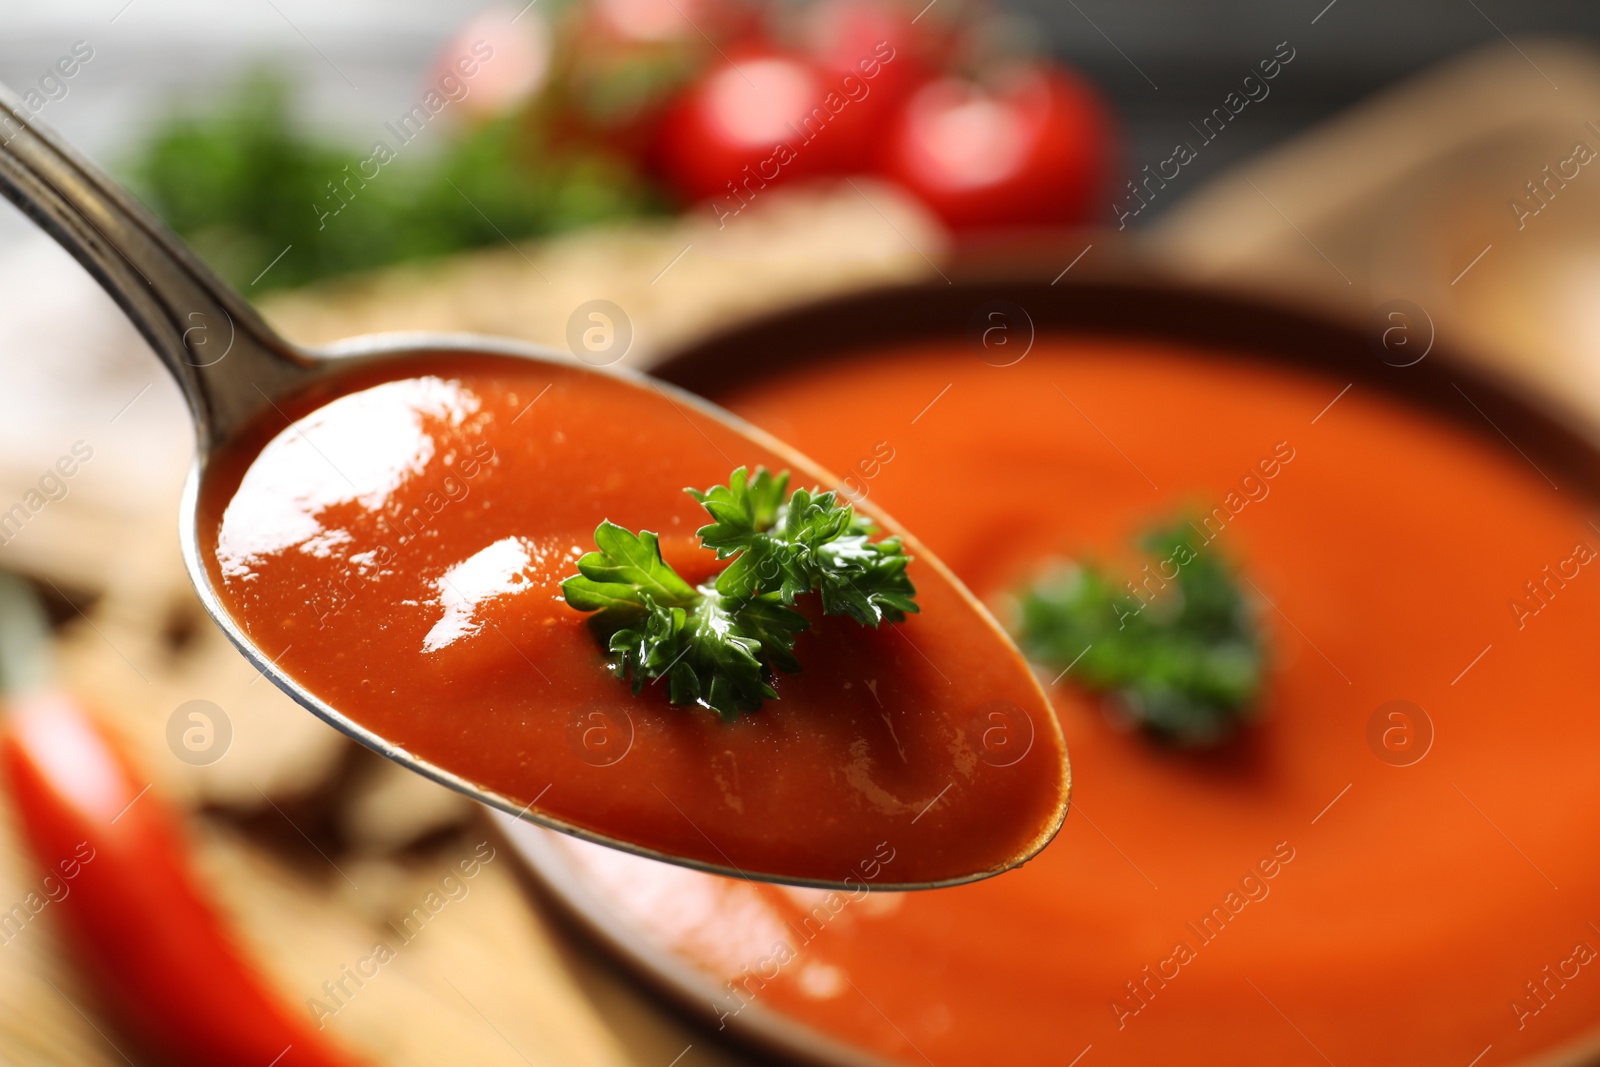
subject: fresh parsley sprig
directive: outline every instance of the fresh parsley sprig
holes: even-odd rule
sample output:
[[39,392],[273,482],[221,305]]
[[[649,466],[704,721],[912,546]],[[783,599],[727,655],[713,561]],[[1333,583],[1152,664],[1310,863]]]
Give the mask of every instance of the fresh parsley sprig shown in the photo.
[[1240,588],[1237,569],[1213,547],[1194,545],[1193,527],[1180,520],[1148,530],[1138,545],[1154,559],[1139,581],[1119,588],[1103,568],[1078,562],[1043,577],[1022,594],[1018,642],[1030,657],[1059,672],[1071,668],[1071,676],[1088,689],[1112,694],[1122,711],[1155,737],[1186,748],[1218,744],[1253,713],[1265,669],[1263,644],[1254,613]]
[[703,492],[688,490],[715,520],[697,531],[704,546],[715,549],[720,559],[734,558],[715,582],[718,593],[735,601],[776,592],[784,605],[792,605],[797,594],[820,590],[825,614],[847,614],[863,625],[876,626],[883,621],[898,622],[917,610],[914,587],[905,574],[908,561],[897,537],[871,542],[876,526],[831,492],[821,493],[800,489],[785,499],[790,474],[772,475],[759,467],[752,478],[740,467],[725,486],[715,486]]
[[726,721],[759,709],[764,700],[777,699],[772,672],[800,670],[792,648],[809,623],[794,607],[798,596],[819,591],[824,614],[846,615],[867,626],[898,622],[919,610],[906,568],[910,560],[896,536],[873,541],[876,525],[829,492],[801,489],[788,493],[789,472],[734,470],[726,485],[688,491],[713,519],[697,531],[702,544],[730,563],[710,583],[693,587],[662,559],[657,535],[646,530],[635,534],[606,520],[595,531],[596,548],[578,560],[579,574],[563,581],[564,598],[577,610],[596,613],[593,624],[605,635],[615,670],[639,692],[646,682],[665,677],[672,704],[698,703],[716,710]]

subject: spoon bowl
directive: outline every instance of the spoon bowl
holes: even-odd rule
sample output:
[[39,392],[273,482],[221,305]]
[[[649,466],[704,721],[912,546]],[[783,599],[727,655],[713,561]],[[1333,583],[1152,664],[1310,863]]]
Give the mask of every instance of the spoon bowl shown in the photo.
[[[408,768],[496,809],[544,826],[640,854],[721,873],[834,888],[860,885],[852,866],[833,862],[818,842],[805,860],[786,865],[761,837],[776,834],[728,818],[714,840],[702,825],[705,812],[693,802],[681,807],[655,779],[649,782],[658,795],[636,803],[662,809],[662,799],[695,831],[642,830],[591,814],[610,803],[609,789],[618,783],[638,786],[636,770],[629,779],[614,778],[574,806],[539,802],[544,794],[502,787],[509,778],[470,774],[381,728],[305,681],[306,646],[295,654],[300,671],[286,667],[288,651],[270,655],[231,610],[207,551],[224,522],[220,508],[207,506],[213,472],[237,487],[239,472],[255,453],[248,441],[264,446],[296,433],[325,460],[297,421],[353,390],[436,370],[442,361],[489,368],[516,365],[524,376],[532,370],[573,389],[605,390],[637,407],[642,400],[676,409],[653,433],[697,436],[725,457],[729,449],[793,468],[801,478],[829,485],[829,475],[776,440],[697,397],[625,369],[594,367],[568,356],[509,341],[462,336],[405,334],[356,338],[322,350],[302,349],[277,336],[245,301],[203,265],[189,247],[105,175],[44,128],[27,119],[15,96],[0,86],[4,143],[0,145],[0,192],[24,210],[89,270],[129,317],[179,385],[194,420],[198,448],[182,501],[180,532],[183,557],[204,608],[244,656],[292,699],[353,739]],[[998,873],[1032,856],[1055,834],[1065,814],[1068,779],[1060,731],[1044,693],[993,619],[940,564],[909,539],[924,596],[966,627],[962,641],[937,643],[941,629],[919,616],[919,640],[962,650],[947,655],[988,661],[991,682],[998,669],[1003,684],[984,694],[970,676],[943,680],[967,702],[956,716],[946,710],[900,726],[910,739],[899,737],[876,687],[882,679],[865,679],[877,707],[870,727],[892,741],[901,763],[913,762],[919,730],[930,743],[923,751],[941,754],[967,746],[945,789],[934,786],[909,799],[890,797],[876,781],[853,813],[837,808],[816,821],[851,826],[863,862],[871,861],[871,846],[860,845],[882,821],[904,833],[898,844],[918,859],[897,866],[906,875],[869,884],[874,889],[911,889],[964,882]],[[773,761],[770,737],[735,754],[739,742],[708,734],[696,724],[662,726],[680,769],[694,770],[725,756],[746,762],[745,773],[762,770],[761,760]],[[1028,816],[1014,815],[1015,827],[995,827],[1009,809],[984,804],[980,790],[950,792],[958,780],[971,785],[975,765],[983,774],[1008,775],[1013,786],[1027,774]],[[869,671],[882,661],[929,655],[902,633],[911,649],[887,644],[899,627],[884,627],[862,642],[830,645],[831,653]],[[968,742],[996,734],[995,716],[1025,718],[1027,746],[1022,755],[986,760]],[[960,842],[991,838],[1014,842],[971,862],[943,857],[960,853]],[[816,729],[839,733],[837,752],[855,752],[846,727],[829,721]],[[921,768],[917,789],[943,779],[944,767]],[[523,703],[516,709],[524,725],[549,709]],[[783,794],[756,775],[755,793]],[[744,813],[744,802],[724,789],[721,799]],[[667,476],[683,475],[671,488],[690,483],[682,469],[667,466]],[[346,650],[317,648],[317,655],[336,660]],[[369,629],[390,627],[389,616],[372,617]],[[551,415],[572,401],[558,390]],[[425,700],[421,683],[406,692],[413,701]],[[326,645],[320,625],[306,645]],[[444,724],[465,734],[476,726],[452,721]],[[786,730],[767,717],[756,729]],[[872,755],[888,751],[889,740],[877,739]],[[833,775],[869,773],[855,764]],[[614,494],[609,507],[625,507],[628,498]],[[735,464],[730,463],[708,477],[721,480]],[[889,532],[908,536],[878,514]],[[532,659],[519,652],[530,668],[546,675]],[[934,719],[944,731],[932,745]],[[644,441],[639,452],[660,462]],[[860,689],[846,699],[865,705]],[[970,709],[973,722],[956,721]],[[766,768],[774,778],[781,761]],[[891,766],[884,774],[910,773]],[[672,714],[701,715],[695,708]],[[620,702],[626,690],[614,682]],[[862,653],[860,646],[888,650]]]

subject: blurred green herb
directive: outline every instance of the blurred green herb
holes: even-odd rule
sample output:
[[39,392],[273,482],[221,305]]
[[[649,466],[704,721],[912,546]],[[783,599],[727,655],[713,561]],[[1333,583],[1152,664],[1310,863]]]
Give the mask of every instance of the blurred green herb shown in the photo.
[[824,614],[844,614],[867,626],[900,621],[919,610],[906,568],[909,561],[897,537],[871,541],[875,526],[830,492],[788,491],[789,473],[734,470],[727,485],[689,491],[714,520],[697,531],[703,546],[732,561],[712,582],[694,588],[661,558],[657,535],[602,522],[595,534],[597,549],[578,560],[579,574],[563,581],[567,604],[580,611],[597,612],[593,622],[605,635],[615,671],[639,692],[648,680],[666,677],[671,704],[699,703],[731,720],[778,696],[772,685],[773,670],[799,671],[792,647],[809,623],[794,607],[797,596],[820,591]]
[[1104,569],[1084,563],[1070,565],[1040,579],[1022,595],[1018,641],[1027,654],[1055,671],[1068,671],[1083,687],[1112,694],[1122,710],[1152,735],[1182,747],[1215,745],[1251,716],[1265,671],[1263,645],[1254,616],[1240,589],[1238,571],[1214,549],[1191,546],[1192,525],[1180,520],[1148,530],[1137,543],[1154,561],[1140,586],[1128,581],[1120,590]]
[[658,209],[651,188],[624,159],[593,145],[557,144],[540,112],[517,113],[474,126],[455,126],[446,113],[407,144],[381,126],[376,134],[389,150],[388,162],[375,155],[376,143],[364,151],[309,135],[295,118],[292,94],[282,76],[257,70],[229,93],[215,110],[205,114],[175,113],[162,121],[122,170],[135,191],[227,279],[250,292],[301,285],[321,278],[523,238],[550,234],[601,220],[639,215]]

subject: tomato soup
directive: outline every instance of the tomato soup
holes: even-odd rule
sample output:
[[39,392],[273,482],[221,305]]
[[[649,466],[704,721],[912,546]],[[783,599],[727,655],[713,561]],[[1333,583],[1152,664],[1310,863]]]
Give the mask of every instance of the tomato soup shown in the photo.
[[1371,386],[1164,343],[1042,337],[1022,362],[996,369],[957,343],[868,352],[773,376],[717,400],[854,479],[1001,612],[1015,587],[1051,556],[1119,558],[1131,535],[1182,507],[1195,514],[1205,545],[1240,562],[1266,627],[1272,665],[1259,723],[1234,744],[1205,755],[1164,750],[1111,724],[1098,701],[1063,679],[1050,687],[1074,758],[1076,793],[1063,831],[1033,863],[983,884],[913,894],[865,895],[755,887],[557,841],[579,885],[640,944],[667,947],[699,973],[728,1025],[777,1012],[870,1055],[909,1065],[1323,1064],[1464,1067],[1520,1062],[1579,1043],[1600,1019],[1600,775],[1593,769],[1600,749],[1600,571],[1594,501],[1511,446],[1463,400],[1461,423],[1411,408]]
[[1060,825],[1068,782],[1059,727],[1035,678],[989,617],[920,545],[909,542],[921,614],[874,630],[816,613],[794,649],[803,671],[775,679],[780,698],[730,724],[705,708],[669,706],[663,685],[635,695],[609,671],[602,643],[560,593],[601,519],[660,533],[664,557],[692,582],[708,579],[720,566],[694,535],[707,516],[682,487],[721,484],[738,465],[795,468],[796,485],[827,480],[763,435],[746,436],[660,386],[547,362],[481,356],[448,358],[356,373],[283,406],[218,460],[203,481],[202,543],[212,582],[239,627],[283,672],[358,725],[440,769],[496,791],[508,806],[585,834],[748,875],[819,881],[862,879],[883,846],[901,857],[880,883],[911,885],[959,880],[1003,869],[1035,851]]

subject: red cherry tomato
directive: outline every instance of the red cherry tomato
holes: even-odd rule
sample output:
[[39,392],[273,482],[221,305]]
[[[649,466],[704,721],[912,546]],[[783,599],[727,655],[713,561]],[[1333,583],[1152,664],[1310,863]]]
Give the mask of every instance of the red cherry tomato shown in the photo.
[[[605,147],[629,160],[646,163],[668,102],[711,63],[722,62],[721,53],[747,48],[761,39],[761,6],[742,0],[590,0],[565,7],[557,22],[560,42],[553,52],[551,73],[540,99],[527,115],[535,143]],[[510,0],[519,10],[526,4]]]
[[820,0],[806,9],[800,31],[804,53],[824,69],[837,73],[868,77],[879,99],[899,101],[928,79],[931,70],[948,60],[949,44],[932,31],[933,22],[913,23],[917,8],[894,0]]
[[1110,123],[1102,103],[1085,83],[1061,70],[1029,68],[1013,72],[990,88],[953,78],[926,84],[909,100],[888,136],[880,164],[882,172],[913,192],[954,230],[1082,223],[1091,217],[1104,186],[1110,149]]
[[841,94],[834,93],[827,73],[803,59],[770,52],[753,52],[712,67],[672,103],[659,129],[653,160],[662,177],[684,200],[725,199],[733,208],[756,198],[771,185],[801,176],[850,170],[853,161],[871,150],[858,145],[855,128],[840,118],[853,104]]
[[947,58],[945,43],[927,31],[933,25],[930,19],[920,26],[912,22],[917,8],[894,0],[822,0],[807,9],[800,31],[804,52],[828,78],[828,88],[849,101],[836,118],[840,144],[833,158],[836,174],[860,173],[871,169],[881,149],[882,138],[911,95],[930,80],[936,64]]

